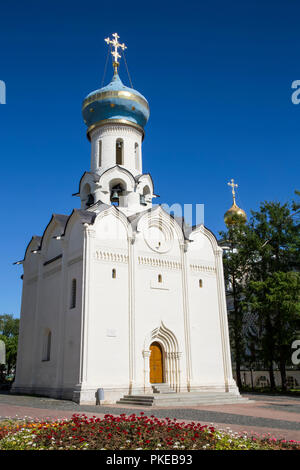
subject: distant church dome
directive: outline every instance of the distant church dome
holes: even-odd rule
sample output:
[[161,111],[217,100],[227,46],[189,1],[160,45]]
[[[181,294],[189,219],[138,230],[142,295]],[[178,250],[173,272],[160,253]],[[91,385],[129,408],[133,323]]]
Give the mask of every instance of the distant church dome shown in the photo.
[[245,211],[237,206],[235,199],[235,188],[239,186],[238,185],[234,183],[233,179],[230,180],[232,181],[227,184],[232,187],[233,204],[229,210],[224,214],[224,219],[225,223],[228,227],[237,223],[246,223],[247,219],[247,217]]
[[106,86],[92,92],[84,99],[82,107],[82,113],[85,123],[88,127],[88,132],[93,129],[108,122],[116,122],[130,124],[143,130],[148,120],[150,112],[148,103],[145,97],[135,90],[131,88],[124,86],[116,70],[110,83]]
[[231,207],[224,215],[224,220],[226,225],[229,226],[233,225],[236,223],[244,223],[247,221],[247,217],[245,212],[244,210],[240,208],[234,203]]

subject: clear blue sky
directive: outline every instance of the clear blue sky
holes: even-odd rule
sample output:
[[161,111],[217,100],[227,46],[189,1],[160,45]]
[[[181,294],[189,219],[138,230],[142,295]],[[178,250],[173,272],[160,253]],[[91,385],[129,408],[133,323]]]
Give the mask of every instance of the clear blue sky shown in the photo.
[[[1,300],[0,313],[12,313],[18,317],[20,308],[22,268],[11,264],[22,258],[28,242],[33,234],[41,235],[52,213],[69,213],[80,202],[71,195],[77,191],[80,177],[90,164],[90,148],[81,114],[81,102],[87,94],[101,85],[107,50],[104,38],[116,31],[127,45],[126,57],[133,84],[149,101],[151,113],[143,146],[144,171],[152,174],[161,203],[205,203],[205,225],[217,233],[224,228],[223,215],[232,203],[227,181],[234,177],[239,185],[237,203],[247,211],[258,208],[259,201],[276,199],[283,202],[293,198],[294,189],[299,188],[299,139],[300,107],[291,103],[291,82],[300,78],[300,5],[293,0],[193,1],[97,1],[17,0],[1,3],[0,58],[0,79],[7,83],[7,105],[0,105],[1,204]],[[124,63],[119,70],[124,83],[129,85]],[[109,65],[105,83],[110,80],[113,71]]]

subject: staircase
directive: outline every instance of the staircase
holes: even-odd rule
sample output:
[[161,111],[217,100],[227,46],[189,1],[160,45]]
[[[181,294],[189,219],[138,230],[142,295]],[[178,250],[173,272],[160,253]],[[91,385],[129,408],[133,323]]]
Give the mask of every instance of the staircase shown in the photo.
[[164,383],[162,384],[158,384],[152,385],[153,395],[148,394],[140,395],[126,395],[120,399],[117,403],[126,405],[150,407],[180,407],[204,405],[230,404],[239,403],[249,403],[248,399],[232,393],[218,392],[185,392],[177,393],[168,386],[169,385]]
[[167,383],[156,383],[152,385],[153,393],[174,393],[176,392],[172,389],[170,387]]

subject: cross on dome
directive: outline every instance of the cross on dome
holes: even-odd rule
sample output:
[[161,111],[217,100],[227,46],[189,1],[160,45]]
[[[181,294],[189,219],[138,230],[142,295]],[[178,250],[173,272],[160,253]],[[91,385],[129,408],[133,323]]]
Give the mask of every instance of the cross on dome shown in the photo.
[[118,42],[118,39],[121,37],[116,33],[112,33],[113,39],[108,38],[110,37],[104,39],[105,41],[108,45],[112,45],[114,48],[115,49],[111,51],[112,56],[114,57],[114,61],[113,63],[115,74],[117,73],[119,64],[118,59],[122,57],[121,56],[118,52],[118,48],[120,48],[123,50],[127,49],[127,47],[123,42],[122,44]]
[[233,201],[235,205],[235,188],[239,187],[237,186],[239,185],[234,183],[234,179],[231,179],[231,181],[227,183],[230,187],[231,186],[232,189]]

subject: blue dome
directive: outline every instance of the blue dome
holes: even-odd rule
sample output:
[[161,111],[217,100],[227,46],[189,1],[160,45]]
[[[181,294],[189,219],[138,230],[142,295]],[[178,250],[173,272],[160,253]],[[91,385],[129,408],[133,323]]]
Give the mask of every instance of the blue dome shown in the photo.
[[147,101],[144,96],[134,89],[124,86],[117,73],[115,74],[111,82],[106,86],[100,89],[94,91],[87,96],[83,102],[82,109],[82,114],[85,122],[88,127],[100,125],[102,121],[113,120],[117,120],[128,121],[144,129],[149,117],[149,106]]

